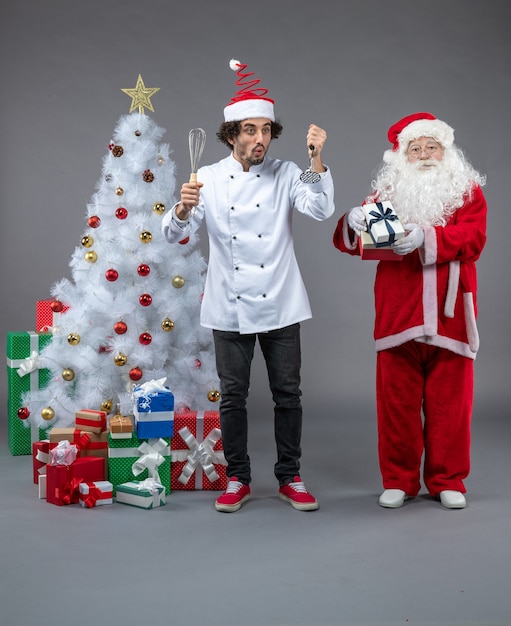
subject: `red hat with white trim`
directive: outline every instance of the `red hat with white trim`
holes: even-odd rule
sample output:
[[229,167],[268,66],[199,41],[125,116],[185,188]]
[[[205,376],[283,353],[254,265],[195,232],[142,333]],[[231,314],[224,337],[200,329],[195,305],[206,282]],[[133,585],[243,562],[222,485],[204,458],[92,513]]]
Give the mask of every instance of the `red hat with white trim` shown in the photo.
[[235,95],[224,109],[224,118],[225,122],[236,121],[241,121],[248,118],[267,118],[275,122],[274,105],[274,101],[266,96],[269,90],[257,86],[261,80],[254,78],[249,78],[255,74],[252,72],[245,72],[247,65],[237,60],[232,59],[229,64],[231,69],[237,73],[236,86],[240,88]]
[[393,147],[394,152],[406,150],[410,141],[423,137],[431,137],[437,141],[445,148],[450,148],[454,142],[454,130],[444,122],[436,118],[431,113],[421,112],[406,116],[388,129],[388,138]]

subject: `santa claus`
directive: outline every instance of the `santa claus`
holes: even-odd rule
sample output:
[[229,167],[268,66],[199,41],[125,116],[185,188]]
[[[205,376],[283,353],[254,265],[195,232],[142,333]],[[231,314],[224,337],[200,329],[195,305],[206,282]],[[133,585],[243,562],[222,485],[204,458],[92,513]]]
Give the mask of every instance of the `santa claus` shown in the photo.
[[[460,509],[466,506],[464,479],[468,476],[470,467],[470,427],[473,399],[473,365],[478,349],[476,263],[486,242],[486,202],[481,188],[486,181],[468,162],[463,153],[454,143],[454,129],[429,113],[416,113],[401,120],[389,129],[388,136],[393,148],[386,151],[366,202],[390,201],[405,228],[406,236],[391,244],[400,261],[385,260],[378,263],[375,281],[375,337],[377,356],[376,392],[378,424],[378,450],[384,490],[378,502],[382,507],[397,508],[419,493],[421,464],[423,455],[423,480],[428,493],[447,508]],[[367,225],[362,207],[354,207],[339,220],[333,240],[337,249],[352,255],[359,254],[358,238]]]

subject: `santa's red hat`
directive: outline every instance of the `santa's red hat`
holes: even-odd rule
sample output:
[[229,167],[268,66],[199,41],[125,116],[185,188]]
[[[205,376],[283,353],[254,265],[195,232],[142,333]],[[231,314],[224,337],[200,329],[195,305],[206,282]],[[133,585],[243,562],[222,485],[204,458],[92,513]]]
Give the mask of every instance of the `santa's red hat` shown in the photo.
[[236,86],[240,88],[235,95],[224,109],[224,122],[239,121],[249,118],[267,118],[275,122],[274,107],[274,101],[266,96],[268,90],[261,87],[255,87],[259,84],[260,80],[256,78],[249,78],[255,74],[252,72],[245,72],[247,65],[237,60],[232,59],[229,64],[231,69],[237,73]]
[[404,152],[407,148],[410,141],[423,137],[431,137],[437,141],[445,148],[449,148],[453,145],[454,139],[454,130],[444,122],[438,119],[430,113],[426,112],[419,112],[403,118],[388,129],[388,139],[393,145],[393,151]]

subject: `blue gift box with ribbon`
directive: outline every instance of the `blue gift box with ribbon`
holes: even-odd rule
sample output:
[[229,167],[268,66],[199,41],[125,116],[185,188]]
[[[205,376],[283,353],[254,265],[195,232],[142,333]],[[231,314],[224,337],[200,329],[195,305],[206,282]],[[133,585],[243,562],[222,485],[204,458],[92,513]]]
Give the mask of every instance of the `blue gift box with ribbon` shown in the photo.
[[137,436],[142,439],[151,438],[171,438],[174,434],[174,396],[170,389],[164,385],[165,379],[156,380],[150,381],[134,388],[132,393],[134,403],[133,408],[136,424],[136,428]]
[[368,231],[376,247],[388,246],[397,240],[405,236],[405,231],[390,201],[383,201],[381,202],[371,203],[367,204],[362,207],[365,214],[368,227]]

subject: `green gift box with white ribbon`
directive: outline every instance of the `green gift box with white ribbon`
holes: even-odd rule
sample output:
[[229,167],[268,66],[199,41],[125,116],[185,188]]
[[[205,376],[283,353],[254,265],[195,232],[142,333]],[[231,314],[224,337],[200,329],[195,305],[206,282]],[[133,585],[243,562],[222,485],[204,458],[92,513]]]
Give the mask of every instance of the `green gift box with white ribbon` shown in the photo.
[[136,480],[143,481],[149,478],[154,479],[165,487],[166,494],[170,494],[170,470],[171,466],[170,453],[170,438],[139,439],[135,433],[129,439],[114,439],[109,433],[108,444],[108,458],[109,480],[113,483],[114,496],[118,485]]
[[122,503],[133,506],[146,509],[151,509],[165,505],[165,488],[155,480],[151,479],[147,479],[143,481],[132,481],[118,485],[116,492],[116,501]]
[[8,444],[12,455],[32,455],[32,442],[47,439],[48,429],[40,428],[29,419],[21,419],[17,411],[23,407],[22,398],[24,393],[44,388],[49,383],[51,376],[50,370],[46,368],[40,368],[38,358],[43,348],[52,341],[52,333],[37,333],[33,331],[7,332],[7,364],[8,386]]

